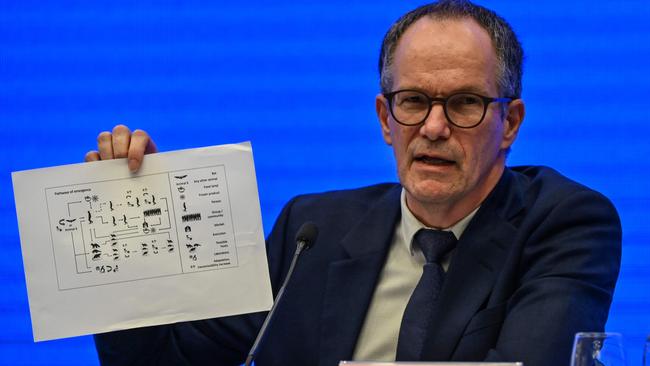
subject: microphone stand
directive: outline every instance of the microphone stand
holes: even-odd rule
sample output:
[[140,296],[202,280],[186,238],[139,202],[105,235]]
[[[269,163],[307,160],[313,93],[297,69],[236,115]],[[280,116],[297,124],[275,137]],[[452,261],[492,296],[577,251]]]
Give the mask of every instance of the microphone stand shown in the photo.
[[[287,274],[284,281],[268,314],[264,321],[260,330],[253,344],[246,359],[244,366],[251,366],[252,363],[257,354],[259,346],[263,339],[266,333],[266,329],[273,319],[274,313],[284,294],[287,285],[290,279],[298,258],[304,249],[308,248],[314,238],[308,238],[299,236],[297,239],[297,246]],[[303,231],[302,226],[300,231]]]

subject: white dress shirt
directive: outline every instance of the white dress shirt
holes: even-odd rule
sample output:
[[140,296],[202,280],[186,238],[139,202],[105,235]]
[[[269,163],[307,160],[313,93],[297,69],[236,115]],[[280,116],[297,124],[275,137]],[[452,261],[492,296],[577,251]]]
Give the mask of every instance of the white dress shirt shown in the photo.
[[[405,190],[401,191],[401,219],[397,224],[387,258],[377,283],[353,356],[353,360],[384,361],[395,361],[399,331],[403,314],[412,293],[420,279],[425,261],[424,255],[418,248],[413,248],[412,241],[413,237],[418,230],[427,227],[414,216],[406,205]],[[479,208],[477,208],[451,227],[443,230],[454,232],[455,237],[459,238]],[[454,249],[443,259],[442,266],[446,272]]]

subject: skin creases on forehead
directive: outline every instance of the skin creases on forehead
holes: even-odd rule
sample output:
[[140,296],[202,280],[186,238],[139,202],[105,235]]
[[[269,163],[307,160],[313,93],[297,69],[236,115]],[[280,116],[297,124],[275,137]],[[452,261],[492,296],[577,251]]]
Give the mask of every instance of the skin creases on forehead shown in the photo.
[[489,35],[478,23],[468,18],[460,19],[436,20],[426,17],[417,21],[404,33],[395,50],[391,71],[393,84],[392,90],[411,88],[420,89],[436,96],[458,91],[467,91],[495,97],[497,93],[497,58]]

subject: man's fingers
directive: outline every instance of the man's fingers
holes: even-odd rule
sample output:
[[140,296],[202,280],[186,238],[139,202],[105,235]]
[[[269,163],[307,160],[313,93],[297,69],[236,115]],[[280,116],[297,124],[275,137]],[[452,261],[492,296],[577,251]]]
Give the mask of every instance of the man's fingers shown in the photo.
[[140,168],[145,154],[153,153],[157,152],[156,145],[146,132],[142,130],[136,130],[131,132],[127,126],[123,125],[118,125],[113,128],[112,132],[105,131],[99,134],[97,139],[98,151],[91,151],[86,154],[85,161],[89,161],[106,160],[116,158],[128,158],[128,166],[130,171],[135,172]]
[[84,160],[86,162],[97,161],[101,159],[100,156],[100,154],[96,151],[90,151],[86,153]]
[[130,171],[134,172],[139,169],[143,159],[144,155],[149,153],[153,153],[157,151],[156,147],[152,140],[146,132],[142,130],[135,130],[131,135],[130,141],[130,145],[128,151],[128,166]]
[[97,138],[98,152],[101,160],[107,160],[113,158],[113,151],[112,136],[110,132],[104,131],[99,134]]
[[113,128],[112,135],[112,149],[114,158],[126,158],[129,151],[129,147],[131,138],[131,132],[127,126],[123,125],[118,125]]

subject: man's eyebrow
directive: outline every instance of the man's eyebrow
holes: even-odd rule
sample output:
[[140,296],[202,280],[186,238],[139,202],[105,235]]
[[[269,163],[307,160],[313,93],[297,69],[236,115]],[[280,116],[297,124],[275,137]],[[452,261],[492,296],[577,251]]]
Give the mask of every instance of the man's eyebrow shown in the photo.
[[453,90],[448,93],[448,95],[465,92],[478,94],[486,96],[491,96],[489,92],[486,90],[482,88],[475,85],[468,85],[461,86],[453,89]]
[[432,97],[441,96],[448,96],[453,94],[464,93],[472,93],[492,97],[496,97],[489,94],[491,94],[481,87],[474,85],[468,84],[466,85],[461,85],[460,87],[456,87],[450,90],[446,90],[443,94],[434,93],[437,95],[432,94],[431,91],[437,89],[434,87],[410,86],[403,86],[398,90],[414,90],[422,92]]

